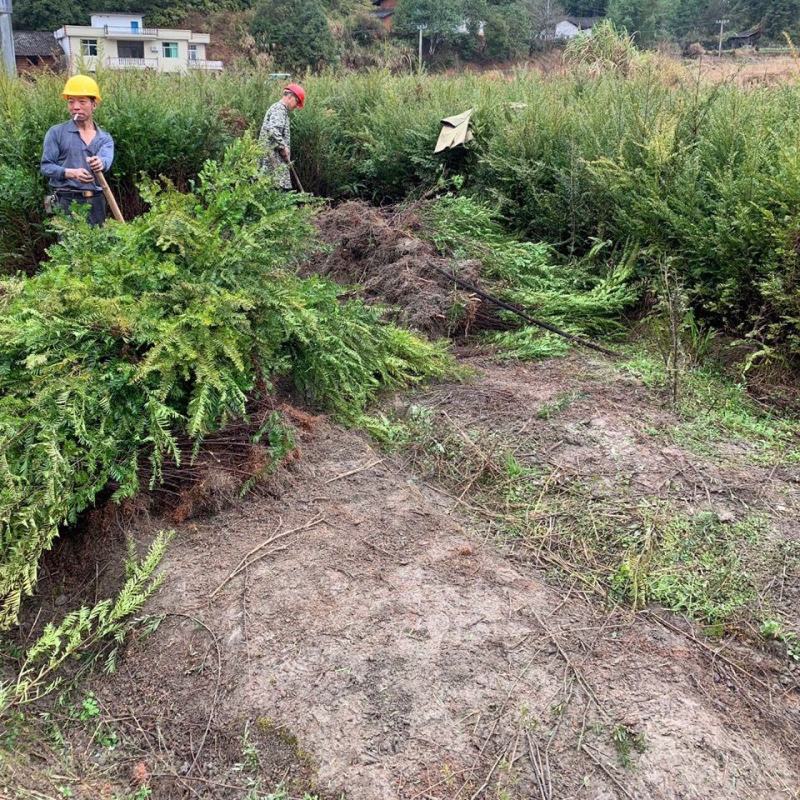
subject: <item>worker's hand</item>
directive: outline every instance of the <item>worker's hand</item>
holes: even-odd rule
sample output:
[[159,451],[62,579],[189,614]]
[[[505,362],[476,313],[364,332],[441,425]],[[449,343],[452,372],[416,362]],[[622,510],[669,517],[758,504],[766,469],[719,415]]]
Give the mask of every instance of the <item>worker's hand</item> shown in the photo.
[[66,169],[64,174],[66,179],[71,179],[86,183],[94,183],[94,177],[91,172],[83,168],[78,168],[76,169]]
[[93,171],[103,171],[104,167],[103,163],[101,158],[97,156],[92,156],[87,158],[87,162]]
[[288,148],[286,147],[282,147],[280,151],[280,153],[285,162],[289,162],[290,160],[290,152]]

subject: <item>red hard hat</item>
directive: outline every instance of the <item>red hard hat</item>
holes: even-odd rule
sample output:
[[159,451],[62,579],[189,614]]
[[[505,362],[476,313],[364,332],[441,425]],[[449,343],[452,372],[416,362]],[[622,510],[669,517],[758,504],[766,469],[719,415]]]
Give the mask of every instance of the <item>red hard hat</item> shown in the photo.
[[288,91],[295,95],[298,101],[298,107],[303,108],[305,101],[305,91],[301,85],[294,83],[292,83],[285,86],[284,91]]

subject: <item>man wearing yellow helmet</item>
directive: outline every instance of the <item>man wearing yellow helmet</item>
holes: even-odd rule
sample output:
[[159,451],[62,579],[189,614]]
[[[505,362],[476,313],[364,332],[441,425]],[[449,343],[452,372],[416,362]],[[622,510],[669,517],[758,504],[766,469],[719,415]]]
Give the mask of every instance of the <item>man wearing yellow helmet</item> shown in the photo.
[[106,218],[106,203],[101,187],[97,182],[94,171],[108,171],[114,159],[114,145],[112,137],[96,125],[93,116],[101,97],[97,83],[90,77],[79,75],[70,78],[65,85],[62,95],[66,101],[71,119],[67,122],[51,127],[45,137],[41,162],[41,173],[46,176],[57,203],[65,212],[76,202],[90,205],[89,224],[102,225]]

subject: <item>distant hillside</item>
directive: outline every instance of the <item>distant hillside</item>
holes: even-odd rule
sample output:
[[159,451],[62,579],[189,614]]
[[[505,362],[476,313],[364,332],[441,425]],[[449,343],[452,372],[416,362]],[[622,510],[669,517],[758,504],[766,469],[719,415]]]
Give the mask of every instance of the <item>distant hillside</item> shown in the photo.
[[[176,24],[187,18],[190,14],[215,15],[221,12],[242,12],[250,9],[256,4],[251,0],[14,0],[14,27],[19,30],[54,30],[64,24],[88,24],[91,12],[132,12],[143,13],[148,23],[163,26]],[[323,0],[322,4],[333,22],[362,10],[371,9],[370,0]]]
[[[707,47],[715,47],[720,33],[720,0],[550,0],[398,0],[391,36],[373,14],[376,5],[370,0],[116,0],[15,0],[13,24],[16,30],[54,30],[64,24],[88,24],[90,12],[133,11],[143,13],[148,24],[155,26],[185,26],[212,33],[211,55],[229,62],[242,58],[264,65],[288,66],[299,46],[321,37],[306,36],[301,29],[303,18],[326,19],[333,39],[313,57],[291,63],[293,68],[341,63],[351,68],[408,66],[414,58],[417,24],[426,21],[427,55],[431,66],[445,67],[460,61],[510,62],[529,58],[544,45],[540,33],[565,15],[605,17],[633,34],[639,47],[652,47],[664,41],[682,46],[698,41]],[[800,37],[800,0],[731,0],[726,5],[724,38],[748,29],[758,29],[762,41],[783,44],[785,31],[797,41]],[[273,31],[282,27],[293,43],[273,39]],[[477,38],[478,27],[486,34]]]

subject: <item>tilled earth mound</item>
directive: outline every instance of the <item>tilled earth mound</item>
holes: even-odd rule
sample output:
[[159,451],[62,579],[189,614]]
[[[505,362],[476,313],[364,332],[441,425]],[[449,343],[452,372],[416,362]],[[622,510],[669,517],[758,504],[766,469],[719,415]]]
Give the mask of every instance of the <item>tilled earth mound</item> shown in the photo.
[[359,284],[359,293],[367,301],[387,306],[389,319],[434,337],[466,333],[489,315],[476,296],[459,288],[445,275],[454,274],[471,285],[480,282],[481,262],[474,260],[457,261],[440,256],[432,245],[415,235],[421,224],[412,211],[399,213],[378,209],[358,201],[349,201],[320,213],[315,220],[324,249],[312,256],[302,269],[304,275],[319,274],[343,284]]

